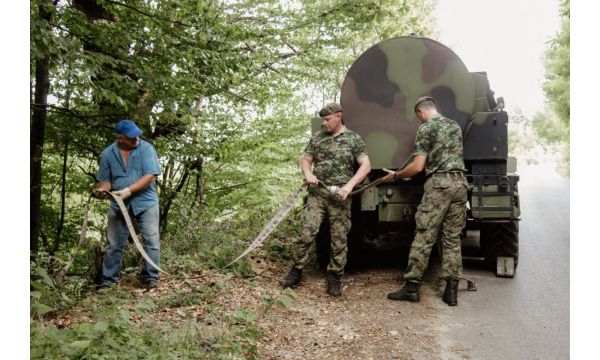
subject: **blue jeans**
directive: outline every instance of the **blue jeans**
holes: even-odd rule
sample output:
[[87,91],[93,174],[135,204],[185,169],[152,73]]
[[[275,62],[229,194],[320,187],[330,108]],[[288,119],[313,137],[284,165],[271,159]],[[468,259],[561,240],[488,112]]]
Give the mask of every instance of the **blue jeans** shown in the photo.
[[[123,252],[128,239],[129,232],[124,218],[120,211],[111,208],[108,213],[108,222],[107,231],[108,245],[103,260],[103,285],[109,285],[119,282],[119,275],[122,264]],[[131,210],[128,211],[131,219],[136,218],[143,240],[143,248],[152,260],[160,267],[160,249],[159,226],[159,207],[156,205],[134,216]],[[155,269],[144,260],[141,276],[144,282],[158,280],[158,271]]]

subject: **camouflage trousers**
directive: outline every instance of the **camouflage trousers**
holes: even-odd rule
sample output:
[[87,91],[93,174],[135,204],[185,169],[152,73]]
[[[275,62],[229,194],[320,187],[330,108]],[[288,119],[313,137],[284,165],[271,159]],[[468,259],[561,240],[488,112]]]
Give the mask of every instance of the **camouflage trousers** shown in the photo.
[[443,278],[448,279],[456,279],[462,276],[462,262],[460,236],[466,220],[467,182],[462,174],[455,175],[442,173],[435,173],[426,181],[424,194],[415,214],[416,228],[414,241],[411,246],[407,271],[404,275],[405,280],[420,282],[427,267],[431,251],[440,234],[443,250],[442,260]]
[[351,198],[341,201],[327,192],[327,190],[319,189],[311,189],[308,194],[306,203],[303,210],[303,225],[301,233],[301,239],[296,245],[294,253],[294,267],[300,269],[304,268],[310,259],[311,248],[319,230],[323,219],[327,216],[330,224],[331,244],[330,261],[326,270],[338,274],[342,274],[347,261],[347,235],[351,226],[350,214]]

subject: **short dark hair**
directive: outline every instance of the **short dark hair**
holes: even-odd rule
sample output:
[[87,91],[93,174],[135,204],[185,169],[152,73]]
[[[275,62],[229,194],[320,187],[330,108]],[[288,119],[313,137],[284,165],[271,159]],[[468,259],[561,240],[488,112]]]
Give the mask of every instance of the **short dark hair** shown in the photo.
[[434,109],[435,107],[435,100],[430,96],[422,96],[416,100],[414,107],[414,112],[416,113],[418,109],[429,108],[433,107]]
[[435,108],[435,104],[434,101],[430,100],[426,100],[421,102],[415,106],[415,112],[417,112],[417,110],[424,109],[430,109]]

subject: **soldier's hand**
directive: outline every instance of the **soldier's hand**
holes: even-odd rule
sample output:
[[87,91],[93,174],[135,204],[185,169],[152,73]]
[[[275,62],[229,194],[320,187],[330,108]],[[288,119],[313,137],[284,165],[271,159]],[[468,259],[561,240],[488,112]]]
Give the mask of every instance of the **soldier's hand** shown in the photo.
[[308,174],[310,175],[306,175],[305,179],[308,184],[317,185],[319,180],[317,178],[314,174]]
[[352,190],[352,188],[347,185],[345,185],[336,193],[341,200],[345,200],[348,196]]
[[120,197],[124,200],[131,196],[132,193],[131,192],[129,188],[129,187],[124,188],[124,189],[113,192],[113,194]]
[[397,174],[393,171],[384,168],[382,169],[388,173],[388,174],[384,176],[383,180],[381,181],[384,183],[394,182],[396,179],[395,174]]
[[102,200],[109,199],[110,195],[105,191],[101,189],[96,188],[94,189],[93,189],[91,194],[92,196],[93,197],[99,200]]

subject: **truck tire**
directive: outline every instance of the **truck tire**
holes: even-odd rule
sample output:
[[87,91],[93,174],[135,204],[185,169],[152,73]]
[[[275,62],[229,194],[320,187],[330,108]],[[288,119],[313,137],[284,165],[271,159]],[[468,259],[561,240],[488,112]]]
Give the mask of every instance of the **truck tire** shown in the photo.
[[514,257],[514,266],[516,270],[518,262],[518,223],[515,219],[509,222],[489,223],[481,223],[480,244],[483,255],[486,268],[492,270],[496,270],[496,261],[499,256],[510,257]]

